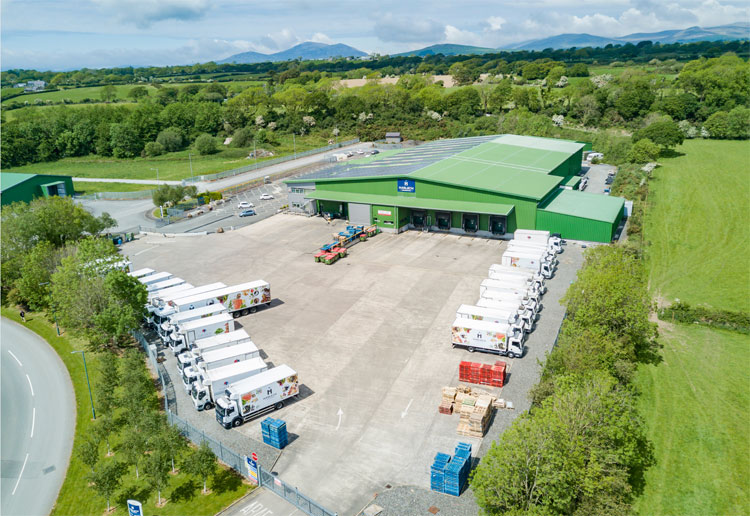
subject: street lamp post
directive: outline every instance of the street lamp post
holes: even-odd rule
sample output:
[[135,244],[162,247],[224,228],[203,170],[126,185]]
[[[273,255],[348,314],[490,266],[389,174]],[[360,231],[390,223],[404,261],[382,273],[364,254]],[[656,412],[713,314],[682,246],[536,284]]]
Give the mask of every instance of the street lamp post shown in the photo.
[[[162,220],[164,216],[163,209],[163,205],[161,205],[159,206],[160,210],[160,217]],[[156,176],[157,186],[158,188],[158,167],[156,168],[150,168],[150,170],[155,170],[156,172]],[[191,178],[192,176],[192,165],[191,167]]]
[[[58,323],[56,317],[56,307],[53,303],[51,306],[53,311],[53,318],[55,323],[57,335],[60,336],[60,332]],[[39,283],[39,286],[45,285],[49,285],[49,282],[41,282],[43,283]]]
[[294,155],[294,159],[296,159],[296,142],[295,133],[293,133],[293,143]]
[[253,149],[254,165],[255,165],[254,168],[257,169],[257,156],[256,141],[254,137],[253,141],[253,145],[254,151]]
[[192,164],[191,153],[189,153],[190,172],[191,174],[191,181],[192,183],[193,175],[193,171]]
[[84,367],[87,381],[88,388],[92,410],[93,419],[96,420],[95,410],[93,400],[87,368],[85,357],[85,351],[82,350],[78,351],[74,351],[70,352],[73,354],[77,353],[81,353],[83,358]]

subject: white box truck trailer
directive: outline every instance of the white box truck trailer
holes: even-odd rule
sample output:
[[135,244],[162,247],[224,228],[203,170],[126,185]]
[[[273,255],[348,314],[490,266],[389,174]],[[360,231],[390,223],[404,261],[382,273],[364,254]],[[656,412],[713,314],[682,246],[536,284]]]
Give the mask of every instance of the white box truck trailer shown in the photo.
[[218,303],[224,305],[230,313],[236,318],[249,313],[255,313],[261,304],[270,305],[271,301],[270,284],[262,280],[255,281],[222,288],[212,292],[210,297],[202,296],[196,296],[192,298],[182,298],[178,300],[173,300],[170,304],[179,312],[191,306],[195,308]]
[[509,293],[515,296],[519,296],[522,298],[528,298],[538,303],[540,302],[541,296],[539,292],[531,285],[513,285],[501,280],[489,279],[484,279],[480,285],[480,297],[495,297],[491,295],[485,295],[485,292],[492,290]]
[[541,274],[547,279],[552,278],[553,270],[549,264],[542,261],[539,255],[530,254],[523,252],[506,250],[503,255],[500,264],[508,266],[528,269]]
[[472,352],[479,350],[494,353],[513,358],[522,356],[524,350],[523,333],[517,329],[512,328],[506,324],[493,323],[481,320],[475,320],[464,318],[457,318],[452,325],[452,347],[460,347]]
[[175,309],[168,304],[174,300],[198,295],[206,295],[210,292],[217,290],[226,286],[223,282],[215,282],[209,284],[178,291],[172,292],[167,295],[160,295],[152,299],[148,310],[151,315],[151,318],[155,327],[164,322],[166,322],[168,317],[176,313]]
[[238,343],[251,342],[250,337],[244,329],[236,330],[195,341],[190,348],[190,351],[198,355],[217,349],[234,345]]
[[235,325],[232,315],[225,313],[201,319],[190,321],[176,325],[175,330],[170,336],[170,340],[169,345],[175,355],[186,350],[196,341],[202,338],[211,337],[218,334],[231,332],[235,329]]
[[157,331],[164,342],[168,343],[170,334],[174,331],[174,326],[177,324],[208,317],[226,312],[226,308],[221,305],[212,305],[182,312],[179,312],[170,316],[166,321],[157,326]]
[[488,279],[501,282],[510,286],[517,287],[526,287],[535,292],[542,294],[546,293],[546,288],[542,281],[534,279],[533,277],[527,277],[505,273],[491,272],[488,277]]
[[551,249],[558,253],[562,251],[562,245],[564,241],[560,238],[556,236],[551,236],[550,231],[534,230],[517,230],[514,234],[514,240],[531,242],[532,241],[541,242]]
[[[208,357],[212,362],[200,362],[183,368],[180,373],[185,390],[190,395],[193,383],[201,380],[201,375],[205,376],[210,371],[232,365],[252,359],[260,359],[259,352],[253,343],[247,343],[237,345],[251,348],[247,351],[239,354],[227,354],[228,350],[234,352],[235,346],[227,347],[219,349],[206,353],[202,358]],[[252,356],[243,356],[248,354]]]
[[177,277],[172,277],[170,279],[147,285],[147,292],[152,292],[162,290],[186,283],[184,279]]
[[258,357],[228,365],[207,371],[200,372],[197,381],[193,382],[189,392],[196,410],[207,410],[212,408],[215,403],[215,396],[221,395],[227,387],[239,381],[266,371],[269,367],[261,358]]
[[514,275],[530,279],[544,285],[545,281],[544,276],[529,269],[515,267],[499,264],[492,264],[489,269],[488,277],[492,279],[494,274],[507,274]]
[[540,256],[544,260],[548,263],[554,265],[558,264],[554,252],[542,246],[536,246],[532,244],[518,243],[513,240],[508,243],[507,250],[523,252]]
[[481,306],[461,304],[456,313],[456,318],[466,318],[474,320],[483,320],[488,322],[505,324],[513,328],[517,328],[524,331],[524,323],[516,310],[504,310],[496,308],[480,307]]
[[149,268],[143,268],[132,272],[128,273],[128,275],[137,279],[146,276],[153,274],[157,271],[154,270]]
[[480,298],[476,304],[477,307],[484,308],[506,312],[516,313],[522,323],[522,327],[527,334],[532,331],[537,317],[537,312],[533,309],[518,303],[518,300],[513,300],[486,298]]
[[299,383],[297,374],[289,365],[284,364],[236,383],[225,389],[224,394],[217,398],[215,413],[217,421],[225,428],[237,427],[257,416],[283,407],[286,401],[299,395]]
[[172,277],[172,274],[168,272],[159,272],[138,278],[138,281],[147,286],[156,283],[168,280]]
[[232,359],[224,363],[218,363],[233,357],[244,356],[239,360],[243,360],[260,356],[259,351],[253,342],[248,340],[247,342],[237,343],[224,347],[215,349],[204,353],[199,353],[191,351],[186,351],[177,356],[177,369],[179,374],[189,367],[195,367],[206,370],[236,362]]
[[503,301],[510,300],[520,304],[536,313],[540,311],[541,303],[527,295],[520,294],[518,290],[490,288],[487,288],[480,292],[480,299],[485,298]]

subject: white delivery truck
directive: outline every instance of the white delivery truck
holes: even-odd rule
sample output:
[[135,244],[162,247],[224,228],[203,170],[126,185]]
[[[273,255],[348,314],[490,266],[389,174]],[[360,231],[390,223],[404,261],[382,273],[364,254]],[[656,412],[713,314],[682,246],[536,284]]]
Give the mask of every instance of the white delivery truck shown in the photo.
[[238,343],[251,342],[250,337],[244,329],[236,330],[195,341],[190,348],[191,353],[198,355],[217,349],[234,345]]
[[525,241],[529,242],[534,241],[543,243],[549,248],[554,250],[557,253],[561,252],[564,241],[557,236],[551,236],[549,231],[535,230],[517,230],[514,234],[514,239],[520,241]]
[[537,317],[537,312],[532,308],[519,304],[517,300],[500,299],[490,298],[480,298],[476,304],[477,307],[491,309],[493,310],[517,314],[524,331],[528,333],[532,331]]
[[492,264],[489,269],[488,277],[492,279],[494,274],[510,274],[528,278],[539,283],[539,284],[544,285],[545,281],[544,276],[529,269],[515,267],[499,264]]
[[515,289],[489,288],[485,288],[484,290],[480,290],[480,299],[485,298],[502,301],[511,300],[522,305],[538,314],[541,308],[541,304],[538,300],[520,292],[519,290]]
[[287,400],[299,394],[299,383],[297,374],[289,365],[284,364],[236,383],[225,389],[224,393],[216,399],[216,419],[224,428],[237,427],[259,415],[282,408]]
[[243,357],[238,360],[243,360],[260,356],[259,351],[253,342],[249,340],[241,343],[234,343],[228,346],[211,350],[202,354],[191,351],[186,351],[177,356],[177,369],[180,375],[186,368],[194,366],[206,370],[235,362],[234,358]]
[[452,347],[460,347],[472,352],[477,350],[490,352],[513,358],[522,356],[524,351],[523,332],[508,325],[464,318],[457,318],[452,325]]
[[152,303],[154,299],[160,296],[165,296],[177,294],[194,288],[192,284],[188,283],[184,283],[179,285],[156,291],[148,292],[148,302],[146,305],[146,309],[144,317],[146,322],[149,324],[154,324],[154,318],[153,313],[155,308]]
[[499,281],[510,286],[517,287],[527,287],[536,292],[543,294],[547,291],[544,285],[543,281],[537,280],[530,276],[524,276],[509,274],[502,272],[490,272],[488,279]]
[[220,396],[228,386],[247,378],[269,370],[267,365],[260,357],[250,359],[199,373],[198,380],[192,383],[190,394],[196,410],[207,410],[213,408],[215,401],[215,397]]
[[485,295],[485,292],[492,290],[503,292],[507,292],[513,295],[531,299],[539,303],[541,296],[539,292],[532,286],[527,284],[516,286],[501,280],[489,279],[484,279],[480,285],[480,297],[497,297],[490,295]]
[[138,278],[138,281],[147,286],[149,285],[167,280],[171,278],[172,274],[168,272],[159,272]]
[[551,278],[553,274],[553,270],[550,264],[546,263],[541,260],[539,255],[530,254],[523,252],[506,250],[502,256],[501,263],[503,265],[514,267],[529,269],[542,275],[547,279]]
[[174,325],[194,320],[208,317],[226,312],[226,308],[221,305],[212,305],[204,307],[177,313],[172,315],[164,322],[157,326],[157,330],[160,336],[165,343],[168,343],[170,333],[174,330]]
[[513,240],[508,242],[507,250],[526,252],[530,254],[537,254],[543,258],[547,262],[556,266],[557,261],[554,252],[542,246],[537,246],[533,244],[519,243]]
[[187,350],[194,342],[200,339],[211,337],[218,334],[232,332],[235,328],[235,324],[232,316],[226,313],[224,313],[201,319],[195,320],[182,323],[175,326],[175,330],[170,336],[170,340],[169,345],[175,355]]
[[505,310],[497,308],[480,307],[480,306],[462,304],[458,309],[456,313],[456,318],[467,318],[475,320],[483,320],[489,322],[505,324],[513,328],[524,330],[525,326],[524,322],[520,317],[518,311],[514,310]]
[[226,286],[223,282],[216,282],[170,293],[167,295],[160,295],[151,299],[148,309],[154,325],[156,327],[167,320],[168,317],[176,313],[175,309],[168,304],[174,300],[198,295],[206,295],[210,292],[217,290]]
[[162,281],[156,283],[148,284],[147,287],[147,292],[152,292],[162,290],[183,284],[186,282],[181,278],[176,277],[172,277],[172,278]]
[[195,308],[218,303],[224,305],[230,313],[236,318],[249,313],[255,313],[261,304],[270,305],[271,301],[270,284],[262,280],[258,280],[215,290],[210,297],[181,298],[170,303],[179,312],[191,306]]
[[143,268],[132,272],[128,273],[128,275],[137,279],[146,276],[153,274],[157,271],[154,270],[149,268]]

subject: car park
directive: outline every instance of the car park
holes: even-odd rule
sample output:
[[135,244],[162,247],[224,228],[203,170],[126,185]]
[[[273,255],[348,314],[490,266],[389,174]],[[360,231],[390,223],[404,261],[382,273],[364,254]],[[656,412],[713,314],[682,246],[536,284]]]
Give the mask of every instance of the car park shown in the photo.
[[262,200],[270,200],[274,199],[273,195],[267,193],[263,193],[259,198]]
[[253,209],[249,209],[242,211],[239,215],[239,217],[255,216],[256,214],[255,210]]

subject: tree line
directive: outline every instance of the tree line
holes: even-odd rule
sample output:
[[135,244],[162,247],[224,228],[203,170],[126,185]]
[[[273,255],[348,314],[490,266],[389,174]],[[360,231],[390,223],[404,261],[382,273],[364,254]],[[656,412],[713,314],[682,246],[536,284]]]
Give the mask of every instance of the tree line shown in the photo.
[[636,250],[621,246],[600,246],[586,251],[584,265],[563,299],[567,312],[556,345],[546,358],[539,383],[532,390],[532,408],[520,417],[494,443],[473,474],[471,484],[479,506],[488,514],[531,514],[624,515],[630,513],[632,501],[642,488],[646,469],[654,463],[652,447],[646,437],[644,424],[637,410],[637,393],[633,384],[637,364],[658,361],[659,353],[656,324],[649,322],[650,305],[645,272]]

